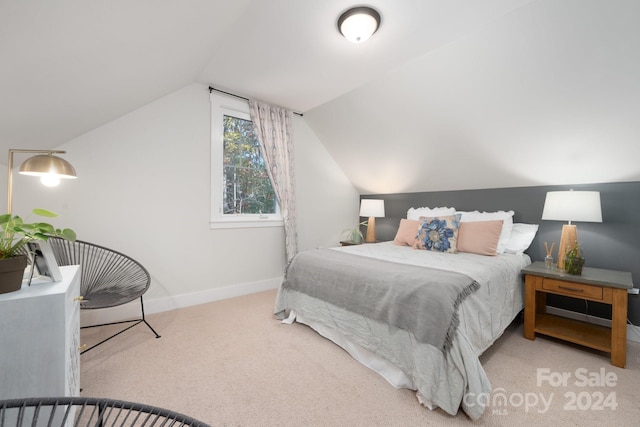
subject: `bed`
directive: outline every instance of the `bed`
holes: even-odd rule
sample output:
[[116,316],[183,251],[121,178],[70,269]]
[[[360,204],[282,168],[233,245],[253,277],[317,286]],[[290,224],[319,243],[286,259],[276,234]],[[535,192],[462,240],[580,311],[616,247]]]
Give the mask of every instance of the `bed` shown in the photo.
[[532,262],[530,257],[520,251],[489,256],[466,252],[417,250],[413,247],[392,242],[377,243],[299,252],[288,266],[284,281],[278,290],[274,313],[286,323],[298,322],[309,326],[350,353],[356,360],[377,372],[395,387],[415,390],[419,402],[430,409],[439,408],[454,416],[460,408],[472,419],[479,419],[484,411],[484,401],[491,389],[491,384],[479,360],[479,356],[494,343],[523,308],[523,282],[520,270]]

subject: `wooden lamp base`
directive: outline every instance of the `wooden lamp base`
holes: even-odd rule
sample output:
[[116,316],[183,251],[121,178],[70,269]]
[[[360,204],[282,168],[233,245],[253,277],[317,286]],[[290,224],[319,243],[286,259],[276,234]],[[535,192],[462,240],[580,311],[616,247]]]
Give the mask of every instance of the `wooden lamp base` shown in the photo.
[[559,269],[564,269],[564,261],[566,253],[569,248],[573,247],[577,240],[577,229],[576,225],[566,224],[562,228],[562,232],[560,242],[558,249],[558,261],[557,265]]
[[367,230],[365,240],[366,243],[374,243],[377,241],[375,223],[375,217],[369,217],[367,224]]

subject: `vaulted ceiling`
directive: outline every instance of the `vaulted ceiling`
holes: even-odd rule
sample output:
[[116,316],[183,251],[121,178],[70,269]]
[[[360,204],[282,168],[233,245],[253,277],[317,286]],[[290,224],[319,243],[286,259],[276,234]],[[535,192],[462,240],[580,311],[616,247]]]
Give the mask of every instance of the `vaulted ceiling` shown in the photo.
[[361,193],[498,187],[522,185],[640,180],[640,169],[634,159],[640,158],[640,53],[640,30],[636,20],[640,13],[640,2],[631,0],[372,0],[367,3],[382,13],[382,27],[368,42],[357,45],[347,42],[336,30],[336,17],[354,3],[344,0],[153,0],[94,2],[78,0],[27,1],[7,0],[0,2],[0,148],[52,148],[195,81],[299,111]]

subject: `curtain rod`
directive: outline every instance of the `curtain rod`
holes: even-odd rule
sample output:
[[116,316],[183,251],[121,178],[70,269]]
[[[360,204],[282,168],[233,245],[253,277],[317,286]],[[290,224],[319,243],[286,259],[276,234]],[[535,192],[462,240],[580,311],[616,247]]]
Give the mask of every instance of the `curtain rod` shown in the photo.
[[[210,94],[213,90],[214,91],[228,95],[241,99],[248,101],[249,101],[249,99],[245,97],[232,93],[217,89],[211,86],[209,86],[209,88]],[[303,114],[294,111],[293,114],[303,117]]]

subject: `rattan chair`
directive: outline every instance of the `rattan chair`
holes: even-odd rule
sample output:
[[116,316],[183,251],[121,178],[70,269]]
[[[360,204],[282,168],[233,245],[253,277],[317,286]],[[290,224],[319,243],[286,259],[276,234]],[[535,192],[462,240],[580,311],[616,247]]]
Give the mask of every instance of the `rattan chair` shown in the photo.
[[74,426],[80,427],[127,426],[147,426],[151,427],[172,426],[177,427],[182,426],[207,427],[207,424],[182,414],[165,409],[137,403],[101,398],[62,397],[64,398],[50,397],[46,398],[36,398],[0,400],[0,427],[43,426],[53,427]]
[[141,307],[141,317],[134,319],[88,326],[82,328],[90,328],[116,324],[132,324],[94,345],[83,350],[81,354],[86,352],[126,331],[140,323],[145,323],[154,334],[156,338],[160,338],[159,334],[154,330],[145,318],[143,295],[150,286],[150,276],[147,270],[137,261],[119,252],[94,244],[77,240],[73,242],[58,238],[48,238],[51,247],[58,265],[81,265],[80,294],[82,298],[80,305],[81,309],[100,309],[118,306],[139,299]]

